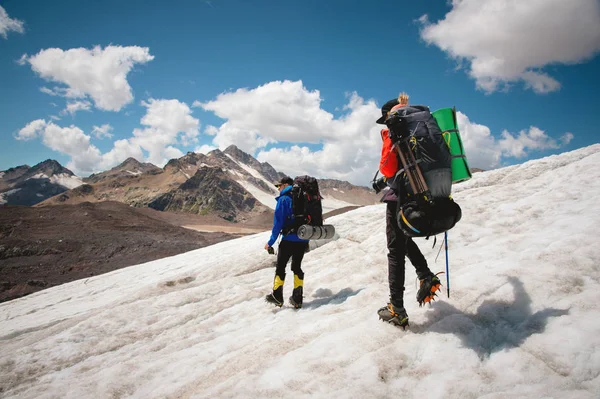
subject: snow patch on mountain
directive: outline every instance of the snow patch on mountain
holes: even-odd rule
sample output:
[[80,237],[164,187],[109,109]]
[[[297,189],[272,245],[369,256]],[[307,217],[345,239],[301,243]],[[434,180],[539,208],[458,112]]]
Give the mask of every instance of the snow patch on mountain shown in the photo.
[[68,189],[72,189],[80,186],[84,183],[80,177],[63,173],[62,174],[54,175],[49,178],[50,182],[57,184],[64,187]]
[[250,166],[238,161],[230,155],[228,154],[224,154],[239,166],[246,171],[251,175],[256,178],[263,180],[266,184],[270,186],[274,183],[269,181],[259,172],[255,169]]
[[247,191],[262,204],[274,210],[276,205],[275,194],[266,193],[251,183],[247,181],[241,180],[236,180],[236,182],[242,186]]
[[34,175],[26,179],[26,180],[35,179],[49,179],[49,176],[44,173],[38,173]]
[[0,204],[6,204],[7,200],[7,197],[19,191],[21,189],[19,188],[17,189],[13,189],[0,193]]

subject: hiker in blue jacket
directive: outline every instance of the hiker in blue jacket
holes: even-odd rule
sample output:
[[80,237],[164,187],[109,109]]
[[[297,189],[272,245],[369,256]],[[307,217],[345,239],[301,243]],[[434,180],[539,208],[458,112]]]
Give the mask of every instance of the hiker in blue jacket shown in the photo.
[[278,188],[280,195],[276,197],[277,203],[274,214],[274,220],[271,237],[265,246],[265,250],[272,251],[272,247],[276,241],[281,232],[282,238],[278,248],[277,263],[272,293],[268,294],[264,300],[279,307],[283,306],[283,289],[286,271],[286,265],[290,258],[292,258],[291,269],[294,274],[294,287],[292,296],[289,299],[291,305],[298,309],[302,307],[303,297],[303,285],[304,273],[301,268],[301,265],[304,254],[308,248],[308,241],[300,239],[296,233],[287,231],[293,224],[292,192],[293,180],[289,177],[285,177],[274,185]]

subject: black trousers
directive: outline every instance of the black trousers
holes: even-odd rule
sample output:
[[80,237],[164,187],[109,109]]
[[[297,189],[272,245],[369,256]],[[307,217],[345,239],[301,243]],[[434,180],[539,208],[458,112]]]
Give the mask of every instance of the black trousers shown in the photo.
[[397,202],[387,202],[386,217],[386,231],[388,254],[388,277],[390,292],[390,300],[393,305],[398,308],[404,307],[403,298],[405,279],[405,257],[408,257],[413,266],[415,267],[418,279],[422,279],[432,274],[428,266],[425,258],[416,244],[411,238],[406,236],[399,227],[397,221]]
[[304,273],[302,270],[301,265],[308,243],[304,242],[297,242],[282,240],[279,245],[277,258],[276,275],[283,281],[285,280],[286,272],[286,266],[290,258],[292,259],[291,268],[292,272],[302,280],[304,279]]
[[279,246],[277,260],[276,270],[273,288],[273,295],[278,301],[283,302],[283,286],[286,274],[286,265],[290,258],[292,259],[291,268],[295,276],[294,279],[294,285],[293,296],[296,303],[301,305],[303,296],[303,285],[304,273],[302,270],[301,265],[304,254],[308,246],[308,242],[297,242],[282,240]]

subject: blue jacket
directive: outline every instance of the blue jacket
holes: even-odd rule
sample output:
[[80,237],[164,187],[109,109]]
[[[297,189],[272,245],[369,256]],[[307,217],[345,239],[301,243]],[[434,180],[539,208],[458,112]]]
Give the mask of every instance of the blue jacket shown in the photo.
[[[273,246],[282,230],[286,226],[293,224],[293,216],[291,192],[292,188],[293,187],[289,186],[282,191],[278,197],[276,197],[277,203],[274,214],[274,222],[271,236],[268,242],[268,246]],[[308,240],[303,240],[298,237],[296,233],[290,233],[283,236],[282,240],[298,242],[308,242]]]

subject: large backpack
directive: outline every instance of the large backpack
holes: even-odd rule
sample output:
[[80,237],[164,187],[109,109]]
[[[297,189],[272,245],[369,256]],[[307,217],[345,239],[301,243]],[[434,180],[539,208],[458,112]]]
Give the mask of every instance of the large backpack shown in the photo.
[[285,234],[292,232],[297,232],[299,227],[303,225],[318,226],[323,226],[322,199],[319,189],[317,179],[310,176],[305,175],[296,177],[293,182],[293,186],[291,191],[292,205],[294,220],[293,224],[286,228]]
[[[450,151],[443,137],[438,124],[426,106],[415,105],[398,107],[392,109],[386,121],[392,141],[398,150],[405,174],[404,181],[404,187],[400,188],[397,220],[398,224],[406,235],[412,237],[425,237],[441,233],[450,229],[460,220],[462,215],[460,207],[451,199],[452,176]],[[418,185],[419,181],[424,181],[427,185]]]

